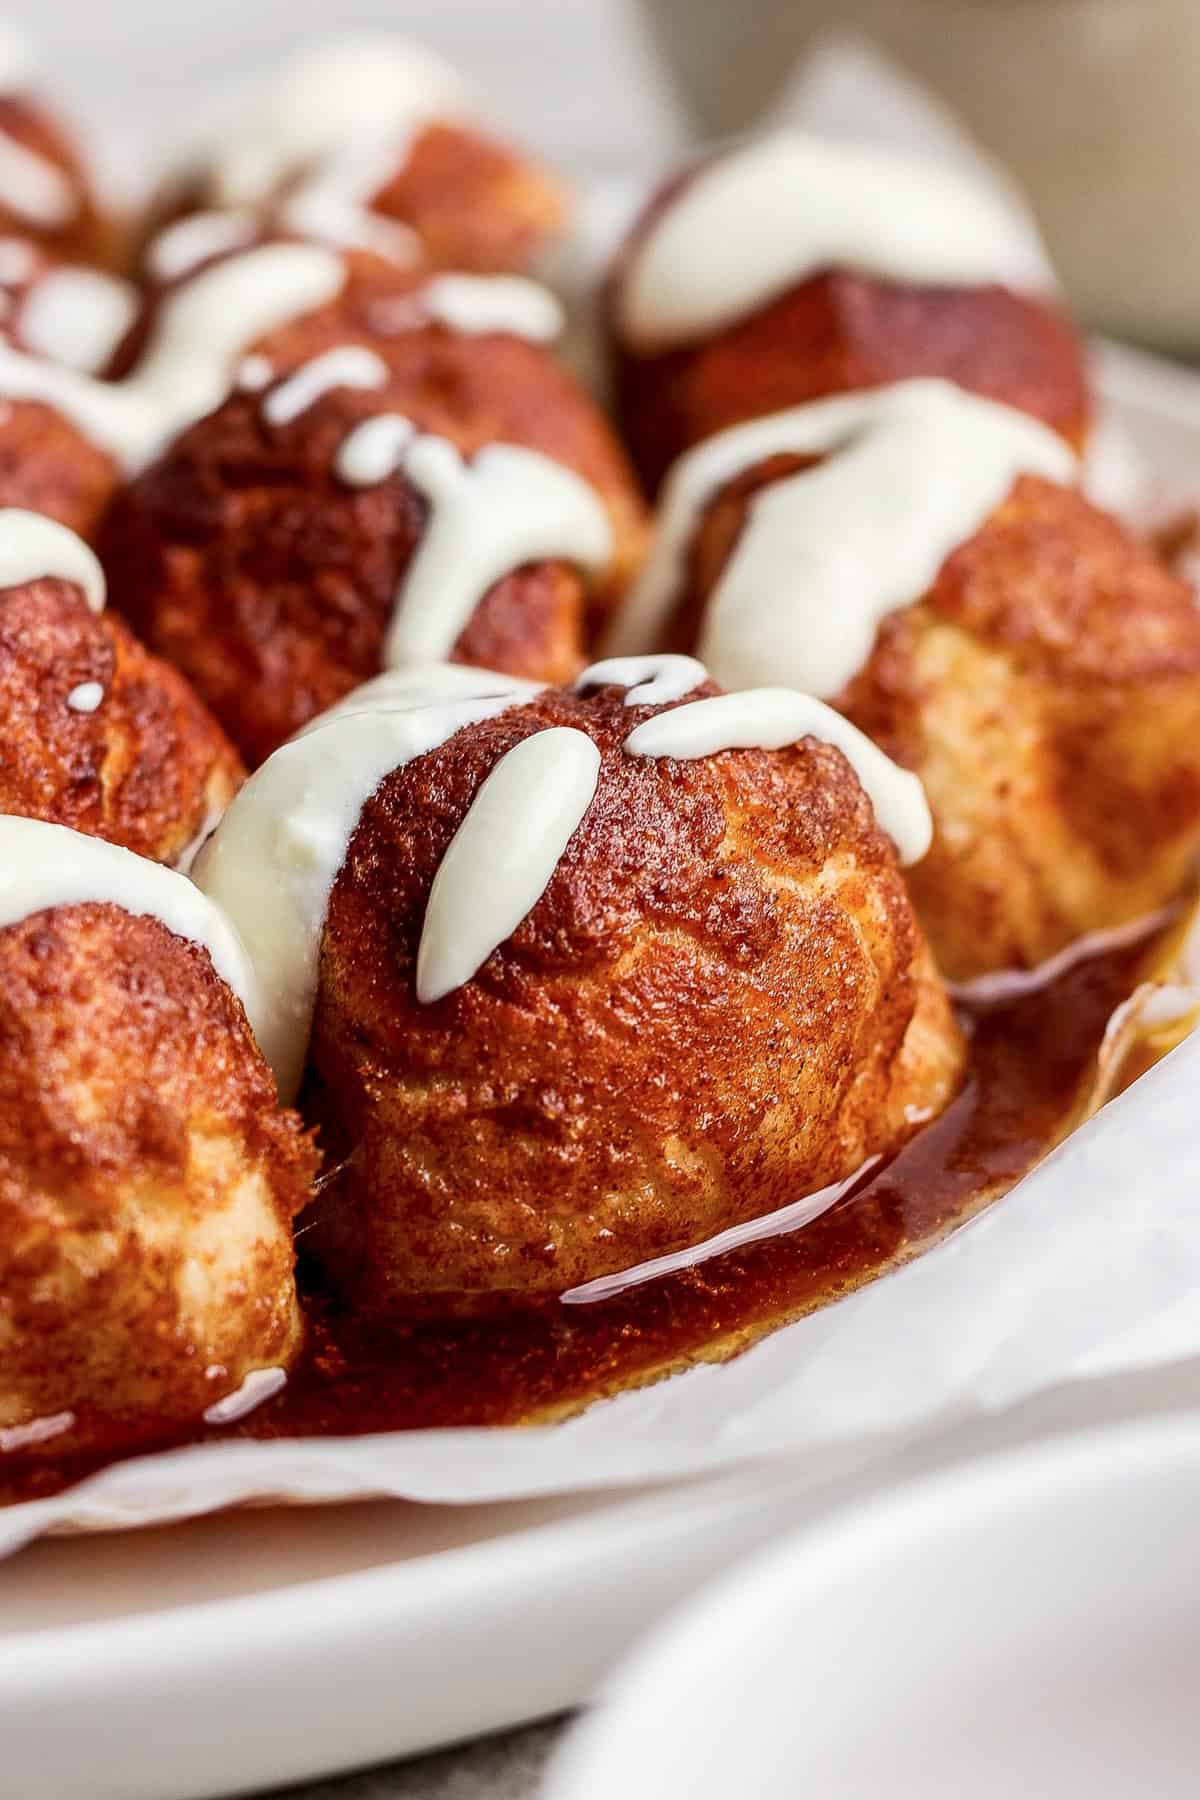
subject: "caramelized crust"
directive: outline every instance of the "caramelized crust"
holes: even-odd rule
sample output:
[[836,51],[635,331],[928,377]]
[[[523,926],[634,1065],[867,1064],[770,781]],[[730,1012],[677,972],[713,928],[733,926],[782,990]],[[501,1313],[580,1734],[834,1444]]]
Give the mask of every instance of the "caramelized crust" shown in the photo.
[[[549,171],[509,145],[463,124],[431,123],[414,136],[392,175],[368,201],[368,229],[370,214],[400,224],[414,234],[414,260],[422,271],[445,270],[486,274],[532,272],[540,256],[565,229],[570,209],[569,193]],[[142,255],[162,229],[190,215],[215,208],[211,184],[202,172],[174,186],[152,210],[141,232]],[[278,235],[288,198],[321,173],[320,165],[314,170],[299,170],[260,208],[264,233]],[[403,266],[394,266],[399,278],[408,273]]]
[[528,271],[565,225],[569,206],[564,188],[545,170],[510,147],[464,126],[442,123],[430,125],[416,137],[406,159],[388,184],[371,200],[371,210],[409,226],[417,235],[428,267],[485,274]]
[[[71,583],[45,579],[0,593],[0,711],[5,727],[0,750],[0,812],[46,820],[113,841],[157,861],[177,864],[229,802],[242,777],[241,763],[228,740],[180,675],[144,650],[120,621],[106,614],[93,615]],[[67,702],[73,689],[98,682],[104,697],[93,712],[74,709]]]
[[[937,827],[931,853],[906,876],[942,971],[959,980],[998,968],[1035,966],[1084,933],[1120,925],[1162,906],[1180,890],[1200,848],[1200,615],[1190,590],[1127,530],[1076,492],[1025,476],[980,531],[948,558],[927,596],[883,620],[870,661],[835,703],[893,758],[921,774]],[[757,489],[802,465],[777,457],[730,485],[711,507],[693,549],[687,593],[668,632],[669,648],[693,648],[704,611]]]
[[53,407],[40,401],[0,400],[0,507],[16,507],[50,516],[89,541],[94,541],[100,522],[119,483],[120,472],[114,459]]
[[840,392],[870,388],[914,377],[944,377],[964,388],[1034,415],[1080,447],[1088,429],[1090,406],[1081,346],[1068,319],[1050,304],[993,286],[974,289],[918,289],[844,271],[828,271],[801,283],[747,317],[699,343],[648,357],[617,349],[618,410],[639,471],[650,490],[655,490],[676,458],[699,441],[730,426]]
[[313,1152],[295,1116],[277,1109],[272,1078],[253,1043],[240,1004],[216,975],[206,952],[172,935],[159,921],[104,904],[55,908],[0,931],[0,1427],[12,1429],[68,1412],[74,1420],[52,1440],[56,1452],[98,1445],[114,1448],[194,1419],[257,1368],[285,1365],[298,1347],[301,1326],[294,1288],[291,1219],[305,1201],[313,1171]]
[[424,529],[427,504],[402,474],[366,488],[348,487],[334,473],[336,454],[352,427],[368,416],[393,411],[450,440],[468,457],[493,441],[525,445],[557,459],[592,483],[610,513],[616,553],[610,578],[590,590],[579,573],[557,564],[527,565],[493,586],[454,646],[453,658],[543,680],[568,681],[641,552],[643,509],[623,454],[598,410],[544,348],[512,336],[459,334],[439,325],[412,327],[379,336],[380,307],[402,303],[413,288],[376,258],[356,258],[339,302],[283,329],[257,346],[280,375],[339,343],[360,342],[377,350],[393,372],[384,390],[329,392],[287,426],[264,421],[261,395],[239,392],[182,436],[117,498],[101,541],[113,599],[152,647],[187,673],[249,761],[258,761],[315,714],[379,668],[383,641],[404,573]]
[[18,234],[32,238],[68,260],[97,264],[110,264],[118,251],[116,225],[102,213],[83,155],[64,125],[39,101],[26,95],[0,93],[0,133],[62,170],[78,202],[74,214],[60,226],[42,225],[23,213],[13,211],[0,200],[0,235]]
[[[961,1045],[889,848],[851,769],[836,749],[809,739],[784,752],[737,751],[693,762],[632,758],[621,749],[628,731],[658,708],[625,708],[623,689],[583,696],[557,692],[457,733],[443,748],[388,776],[366,808],[333,891],[323,944],[307,1103],[336,1175],[317,1206],[310,1239],[354,1304],[369,1310],[464,1310],[538,1299],[691,1243],[795,1200],[856,1170],[867,1156],[890,1151],[949,1099],[960,1075]],[[432,1006],[416,1004],[413,971],[433,874],[482,781],[508,749],[535,731],[560,724],[588,732],[603,753],[598,791],[540,901],[471,982]]]

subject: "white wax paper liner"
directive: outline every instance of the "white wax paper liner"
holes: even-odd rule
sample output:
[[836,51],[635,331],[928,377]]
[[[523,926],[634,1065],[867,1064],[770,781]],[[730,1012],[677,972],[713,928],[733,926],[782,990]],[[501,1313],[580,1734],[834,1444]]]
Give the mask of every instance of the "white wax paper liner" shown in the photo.
[[1197,1149],[1200,1037],[1194,1035],[1079,1130],[1013,1193],[923,1257],[867,1288],[775,1334],[730,1365],[701,1367],[658,1386],[619,1397],[558,1428],[417,1431],[360,1438],[206,1445],[117,1464],[60,1496],[0,1511],[0,1554],[47,1530],[105,1528],[170,1520],[240,1503],[282,1498],[299,1503],[391,1495],[418,1501],[476,1503],[662,1481],[779,1454],[810,1457],[814,1479],[834,1466],[893,1453],[926,1432],[1002,1409],[1071,1378],[1200,1355],[1200,1156]]

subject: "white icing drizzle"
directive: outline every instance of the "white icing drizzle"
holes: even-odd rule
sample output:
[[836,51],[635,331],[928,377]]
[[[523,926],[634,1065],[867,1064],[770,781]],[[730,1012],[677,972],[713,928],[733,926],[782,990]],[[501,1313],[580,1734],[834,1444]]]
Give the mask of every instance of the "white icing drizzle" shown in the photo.
[[423,250],[418,234],[400,221],[371,212],[370,200],[385,187],[405,158],[405,145],[389,136],[383,143],[352,144],[324,164],[318,174],[285,198],[278,212],[281,225],[299,235],[374,252],[406,267],[419,261]]
[[131,383],[107,384],[71,368],[26,355],[0,343],[0,399],[36,401],[53,409],[74,425],[86,437],[124,466],[134,467],[150,454],[160,435],[156,413]]
[[571,838],[591,804],[602,763],[598,747],[584,732],[557,726],[526,737],[498,761],[481,786],[446,851],[432,884],[417,958],[416,991],[420,1004],[433,1003],[471,980],[488,956],[516,930],[544,893]]
[[598,662],[585,669],[575,682],[576,692],[609,684],[627,687],[624,706],[662,705],[682,698],[708,678],[708,671],[703,663],[689,655],[665,654],[617,657]]
[[318,245],[286,243],[264,245],[203,269],[164,300],[152,336],[134,374],[123,386],[137,395],[154,414],[160,439],[169,438],[220,405],[231,385],[241,355],[254,341],[333,299],[344,284],[345,268],[339,256]]
[[79,210],[79,198],[67,174],[52,161],[6,133],[0,131],[0,203],[37,226],[54,229],[67,225]]
[[282,1366],[250,1371],[237,1389],[210,1405],[203,1413],[205,1423],[219,1425],[233,1422],[246,1416],[282,1390],[287,1384],[287,1372]]
[[206,948],[216,971],[244,1003],[253,1029],[256,1015],[256,981],[238,934],[223,913],[186,877],[114,844],[44,821],[0,815],[0,930],[53,907],[109,902],[132,914],[157,917],[171,932]]
[[256,392],[268,387],[275,378],[275,369],[269,358],[260,353],[252,353],[241,359],[236,372],[236,386],[242,390]]
[[766,687],[706,698],[660,713],[636,726],[623,745],[628,755],[689,760],[736,748],[779,749],[810,736],[834,745],[846,757],[874,808],[878,823],[892,838],[902,864],[914,864],[925,855],[932,839],[932,820],[920,778],[896,765],[850,722],[817,699],[788,689]]
[[889,149],[836,143],[797,133],[780,133],[719,156],[693,176],[663,208],[631,255],[616,292],[617,321],[622,338],[636,350],[652,351],[698,340],[760,308],[786,290],[825,270],[844,269],[916,286],[976,286],[998,283],[1020,291],[1053,291],[1053,277],[1036,236],[977,182],[944,164],[899,158]]
[[149,343],[134,372],[121,383],[105,383],[72,369],[26,356],[0,344],[0,397],[39,401],[54,408],[128,469],[140,468],[171,438],[220,405],[235,381],[243,351],[257,339],[333,299],[344,282],[345,268],[337,254],[313,244],[270,244],[207,267],[164,298]]
[[406,137],[433,120],[462,116],[471,100],[463,81],[444,60],[416,45],[388,35],[362,34],[311,47],[290,60],[268,85],[244,92],[215,123],[210,141],[189,156],[192,168],[199,162],[209,166],[216,204],[223,207],[257,204],[275,192],[296,171],[312,167],[351,144],[390,139],[402,144]]
[[0,240],[0,284],[6,287],[19,286],[31,280],[35,274],[38,258],[33,245],[25,239],[8,237]]
[[83,714],[92,714],[98,709],[104,698],[104,690],[102,684],[97,681],[87,681],[72,688],[66,696],[66,705],[70,710]]
[[45,1416],[23,1425],[0,1428],[0,1454],[8,1454],[27,1449],[45,1443],[69,1430],[75,1425],[76,1417],[72,1411],[65,1411]]
[[851,1175],[771,1213],[730,1228],[698,1244],[650,1260],[611,1275],[600,1277],[562,1292],[560,1302],[566,1305],[589,1304],[607,1300],[633,1287],[700,1264],[747,1244],[792,1233],[815,1221],[866,1180],[882,1159],[873,1155]]
[[372,485],[400,471],[429,502],[431,516],[404,576],[384,648],[384,666],[396,667],[440,661],[447,655],[481,599],[498,580],[529,562],[561,558],[591,572],[604,566],[612,555],[612,535],[607,513],[593,489],[572,471],[537,452],[509,444],[487,444],[469,463],[448,440],[418,432],[409,419],[387,413],[365,421],[351,432],[339,451],[335,470],[349,485]]
[[21,304],[19,334],[28,351],[92,375],[106,366],[132,324],[138,308],[137,294],[131,284],[90,268],[74,267],[49,271],[32,285]]
[[0,508],[0,591],[16,588],[41,578],[56,578],[79,586],[92,613],[102,612],[107,598],[104,572],[95,554],[83,540],[62,524],[42,515],[18,508]]
[[163,228],[153,239],[146,252],[146,270],[156,281],[169,282],[182,277],[210,259],[244,249],[251,244],[259,228],[259,220],[249,211],[203,211],[186,216]]
[[305,363],[269,393],[263,403],[263,416],[273,427],[291,423],[325,394],[337,388],[377,389],[387,382],[389,371],[382,358],[364,346],[347,345],[329,350]]
[[366,802],[387,774],[436,749],[466,725],[498,715],[514,702],[511,692],[446,700],[430,707],[343,713],[326,719],[274,753],[240,790],[193,866],[194,880],[240,933],[254,968],[258,987],[257,1037],[286,1103],[295,1096],[303,1071],[318,983],[320,946],[330,894]]
[[766,486],[751,499],[747,520],[706,608],[697,651],[716,679],[731,688],[778,681],[824,697],[835,695],[869,658],[880,620],[890,611],[914,602],[930,587],[947,556],[981,527],[1023,472],[1068,484],[1078,472],[1075,456],[1056,434],[1028,416],[940,381],[917,380],[808,404],[716,434],[679,460],[667,483],[653,552],[611,634],[611,649],[631,652],[652,647],[681,594],[687,555],[704,511],[722,488],[742,473],[778,453],[827,457],[824,462]]
[[451,700],[508,697],[512,703],[531,699],[544,690],[544,684],[464,664],[439,663],[407,669],[387,670],[355,688],[340,701],[302,727],[296,736],[306,735],[337,718],[371,712],[416,710]]
[[466,334],[504,333],[537,342],[553,342],[563,330],[564,314],[560,302],[544,285],[520,276],[444,274],[433,277],[412,299],[428,318]]

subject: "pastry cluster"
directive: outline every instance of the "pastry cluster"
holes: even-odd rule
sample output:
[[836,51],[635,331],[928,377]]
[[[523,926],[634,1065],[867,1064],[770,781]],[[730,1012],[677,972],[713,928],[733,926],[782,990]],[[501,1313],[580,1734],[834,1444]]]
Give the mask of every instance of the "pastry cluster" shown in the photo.
[[1093,414],[1082,346],[1036,245],[973,188],[943,171],[787,134],[716,154],[673,176],[645,208],[602,280],[616,423],[559,359],[560,302],[535,278],[571,221],[567,189],[493,132],[468,85],[427,52],[387,40],[309,51],[190,142],[137,222],[112,217],[17,46],[0,48],[0,1451],[127,1445],[253,1403],[295,1360],[304,1332],[294,1230],[344,1304],[380,1322],[511,1312],[704,1243],[893,1156],[960,1093],[969,1057],[946,983],[1038,967],[1084,937],[1151,915],[1181,892],[1200,847],[1200,616],[1189,588],[1079,486]]

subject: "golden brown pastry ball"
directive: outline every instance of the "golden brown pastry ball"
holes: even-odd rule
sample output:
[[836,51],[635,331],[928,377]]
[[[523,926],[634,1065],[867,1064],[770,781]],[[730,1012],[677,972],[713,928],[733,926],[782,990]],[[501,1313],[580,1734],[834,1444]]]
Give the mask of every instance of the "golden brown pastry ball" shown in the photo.
[[105,392],[89,379],[105,370],[137,322],[140,307],[132,286],[107,273],[67,261],[32,238],[0,235],[0,344],[21,353],[16,359],[0,349],[0,506],[19,507],[51,517],[90,541],[122,475],[112,440],[100,424],[107,410]]
[[[1191,592],[1132,533],[1071,489],[1025,475],[980,530],[947,559],[926,595],[883,619],[870,660],[834,703],[895,760],[920,774],[936,822],[933,848],[906,876],[942,972],[960,980],[998,969],[1035,967],[1084,933],[1122,925],[1163,905],[1178,893],[1200,849],[1200,615]],[[667,632],[666,648],[689,649],[754,493],[798,467],[795,458],[777,458],[729,485],[709,509],[693,549],[689,590]]]
[[[373,190],[352,201],[338,196],[338,168],[310,177],[293,175],[258,202],[254,215],[262,227],[326,242],[368,245],[386,255],[392,246],[398,264],[482,274],[521,273],[537,269],[541,257],[565,229],[570,208],[566,190],[549,172],[502,141],[461,123],[435,122],[420,129],[404,151],[382,163]],[[143,266],[152,270],[152,246],[163,231],[179,221],[219,213],[219,196],[202,176],[178,186],[152,214],[145,231]]]
[[565,187],[544,168],[478,122],[478,102],[452,68],[424,48],[384,34],[364,34],[310,47],[289,61],[264,84],[238,95],[199,144],[186,153],[152,211],[150,233],[165,220],[215,210],[259,217],[303,236],[382,249],[403,264],[481,273],[528,272],[564,227],[569,204]]
[[251,1037],[239,1002],[216,974],[206,952],[174,935],[157,920],[102,903],[55,907],[0,931],[0,1428],[12,1432],[50,1420],[47,1452],[115,1447],[191,1424],[255,1370],[287,1366],[302,1332],[294,1285],[291,1221],[307,1197],[313,1152],[296,1119],[276,1105],[273,1080]]
[[243,778],[240,760],[223,732],[178,672],[147,652],[117,617],[90,612],[78,588],[63,580],[45,578],[0,591],[0,813],[38,818],[118,843],[154,860],[174,865],[184,860],[227,805]]
[[122,475],[115,457],[55,404],[38,399],[0,399],[0,507],[15,507],[49,516],[89,541],[93,541]]
[[561,562],[530,561],[489,588],[453,647],[453,659],[541,680],[569,680],[641,554],[645,512],[626,458],[601,412],[544,345],[510,333],[463,331],[419,315],[419,284],[374,256],[349,256],[347,280],[339,298],[250,346],[280,379],[327,351],[353,343],[370,348],[387,364],[387,382],[370,390],[335,386],[282,425],[263,411],[271,392],[235,390],[220,408],[186,431],[118,495],[101,539],[113,599],[151,648],[185,671],[250,763],[260,761],[306,721],[379,669],[385,633],[428,520],[428,504],[403,473],[362,488],[349,485],[336,472],[337,454],[354,427],[375,414],[399,414],[471,457],[493,442],[525,446],[559,462],[592,485],[609,516],[613,545],[611,566],[595,583]]
[[[378,1313],[479,1310],[546,1300],[575,1285],[692,1244],[849,1176],[872,1154],[891,1152],[955,1093],[963,1047],[886,839],[847,760],[811,737],[784,751],[739,750],[690,761],[634,757],[622,748],[629,731],[662,708],[624,705],[625,690],[609,686],[583,694],[555,691],[456,733],[444,746],[386,777],[366,807],[333,890],[323,941],[307,1100],[334,1175],[307,1239],[355,1306]],[[434,874],[485,777],[516,743],[550,726],[568,726],[591,737],[602,755],[597,792],[533,911],[467,983],[431,1005],[416,1002],[413,972]]]
[[[1090,425],[1091,404],[1083,345],[1073,323],[1056,301],[995,282],[975,286],[921,285],[847,267],[825,266],[773,292],[729,321],[687,341],[650,346],[632,343],[622,323],[622,294],[638,253],[654,228],[712,165],[701,164],[668,181],[646,207],[616,259],[606,291],[618,413],[640,475],[655,492],[675,459],[691,447],[725,428],[830,395],[922,377],[941,378],[1034,415],[1080,449]],[[778,207],[781,197],[747,185],[746,206]],[[803,202],[798,220],[780,210],[779,237],[804,224]],[[902,166],[876,173],[876,189],[905,172]],[[839,166],[829,145],[822,147],[834,180]],[[716,264],[729,250],[714,242],[710,254]]]

